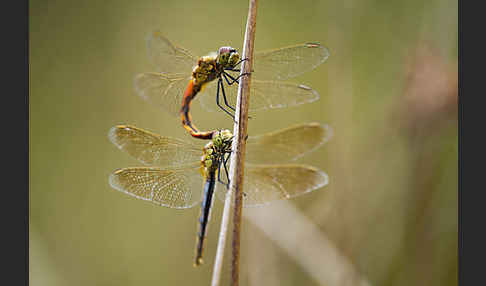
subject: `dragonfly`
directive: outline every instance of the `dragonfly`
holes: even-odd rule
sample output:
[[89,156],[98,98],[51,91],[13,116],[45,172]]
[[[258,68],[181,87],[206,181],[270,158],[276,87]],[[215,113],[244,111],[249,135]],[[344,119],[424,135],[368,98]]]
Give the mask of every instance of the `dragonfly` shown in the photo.
[[[191,208],[200,203],[201,207],[196,244],[195,266],[202,265],[203,245],[207,231],[214,195],[224,201],[229,182],[226,164],[231,151],[232,133],[228,130],[219,130],[203,148],[195,144],[178,139],[163,136],[129,125],[117,125],[110,129],[108,137],[113,144],[147,166],[123,168],[114,171],[109,177],[109,183],[114,189],[135,197],[158,205],[176,209],[184,209]],[[316,149],[328,140],[332,134],[330,127],[316,123],[306,123],[247,139],[247,161],[255,163],[252,165],[247,163],[245,169],[243,207],[264,205],[276,200],[287,199],[316,190],[328,184],[328,174],[314,167],[295,163],[282,163],[292,161]],[[271,162],[274,164],[260,164],[264,162]]]
[[[154,31],[147,38],[147,44],[149,59],[159,71],[137,74],[134,80],[135,90],[138,95],[153,105],[159,106],[170,114],[181,117],[183,126],[193,137],[203,139],[211,139],[212,131],[200,131],[191,120],[190,109],[191,104],[198,94],[202,94],[200,102],[207,111],[215,111],[214,104],[214,95],[216,95],[216,106],[233,117],[237,91],[238,78],[247,74],[236,75],[240,70],[237,66],[247,59],[241,59],[236,49],[226,46],[219,48],[218,52],[213,52],[197,59],[186,49],[175,45],[159,31]],[[286,82],[285,80],[302,74],[315,68],[326,61],[330,54],[328,49],[319,43],[305,43],[272,50],[264,51],[255,53],[252,74],[250,111],[262,110],[294,106],[315,101],[319,98],[318,92],[305,85]]]

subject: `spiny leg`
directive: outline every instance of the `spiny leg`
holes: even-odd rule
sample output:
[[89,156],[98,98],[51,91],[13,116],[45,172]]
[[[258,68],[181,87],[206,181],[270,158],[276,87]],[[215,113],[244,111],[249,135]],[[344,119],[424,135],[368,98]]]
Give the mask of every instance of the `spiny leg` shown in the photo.
[[[220,78],[221,82],[221,87],[223,94],[223,98],[225,105],[231,109],[231,110],[236,111],[234,107],[231,106],[228,102],[225,92],[223,84],[224,84]],[[227,79],[225,74],[223,72],[223,76],[226,80],[228,83],[228,79]]]
[[[227,161],[229,157],[225,159],[223,154],[223,159],[219,162],[218,171],[218,182],[226,186],[227,190],[229,187],[229,177],[228,171],[226,165]],[[224,182],[221,178],[221,166],[222,164],[225,171],[227,180],[228,180],[227,182]]]
[[227,184],[227,189],[229,189],[230,180],[229,177],[229,173],[227,167],[227,163],[230,157],[230,153],[228,153],[226,159],[223,157],[223,166],[226,174],[227,180],[228,181]]
[[[239,83],[238,80],[242,76],[250,74],[251,73],[245,73],[237,77],[236,79],[232,77],[232,76],[225,72],[222,73],[224,74],[222,74],[229,86],[236,82]],[[221,87],[223,88],[223,97],[225,104],[225,105],[231,109],[236,112],[235,108],[234,108],[228,104],[226,96],[224,92],[223,83],[221,83]],[[227,77],[230,77],[233,81],[234,82],[230,83]],[[252,119],[252,117],[250,116],[247,117],[250,119]]]
[[[223,79],[219,78],[218,81],[217,91],[216,98],[217,105],[224,111],[233,118],[233,122],[234,120],[234,114],[233,114],[228,111],[221,105],[220,106],[219,99],[219,95],[220,89],[221,89],[223,93],[223,97],[226,104],[226,98],[225,93],[222,80]],[[230,109],[234,110],[236,109],[232,108]]]
[[[241,77],[246,75],[250,75],[252,73],[245,73],[241,74],[237,77],[235,78],[227,72],[223,71],[223,75],[228,85],[231,85],[235,83],[239,83],[239,81],[238,81]],[[231,82],[229,81],[227,77],[228,77],[233,81]]]

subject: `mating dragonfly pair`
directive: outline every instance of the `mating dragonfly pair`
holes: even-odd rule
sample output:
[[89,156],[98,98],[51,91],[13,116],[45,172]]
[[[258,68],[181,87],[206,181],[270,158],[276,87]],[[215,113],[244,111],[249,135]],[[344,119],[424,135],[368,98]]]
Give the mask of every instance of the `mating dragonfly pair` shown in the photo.
[[[201,214],[199,218],[195,265],[202,264],[203,243],[207,230],[214,194],[223,200],[229,183],[227,164],[230,155],[233,136],[229,130],[199,131],[192,122],[190,114],[190,104],[199,93],[203,107],[210,111],[215,110],[210,103],[216,94],[216,105],[231,116],[236,98],[236,85],[240,77],[230,73],[241,71],[236,67],[243,61],[234,48],[222,47],[219,51],[196,60],[187,50],[176,46],[156,31],[149,36],[147,44],[150,58],[159,69],[158,73],[143,73],[136,76],[135,87],[139,96],[173,114],[181,116],[184,128],[195,138],[211,140],[203,147],[178,139],[162,136],[130,125],[119,125],[110,129],[109,138],[112,143],[149,167],[120,168],[110,175],[109,182],[112,187],[135,197],[171,208],[190,208],[201,202]],[[262,205],[275,200],[286,199],[303,194],[327,185],[328,177],[326,173],[313,167],[301,164],[288,163],[314,150],[329,139],[332,132],[328,126],[315,123],[294,126],[267,134],[248,138],[246,160],[251,164],[246,164],[243,202],[244,206]],[[313,43],[293,46],[265,52],[255,53],[251,89],[250,111],[298,105],[318,100],[319,94],[307,86],[280,81],[299,75],[316,67],[328,58],[329,51],[319,44]],[[220,105],[220,91],[225,107]],[[201,174],[204,179],[201,193]]]

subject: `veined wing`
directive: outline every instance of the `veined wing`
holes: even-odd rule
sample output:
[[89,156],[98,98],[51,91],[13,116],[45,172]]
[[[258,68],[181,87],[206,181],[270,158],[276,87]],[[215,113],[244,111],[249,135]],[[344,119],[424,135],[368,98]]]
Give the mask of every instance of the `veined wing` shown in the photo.
[[148,102],[163,109],[173,116],[178,116],[182,104],[182,100],[186,87],[190,81],[190,77],[180,74],[159,73],[151,72],[149,73],[143,73],[136,75],[134,80],[135,90],[138,95]]
[[329,140],[332,135],[332,129],[327,125],[322,125],[313,121],[312,123],[300,124],[272,132],[257,136],[249,136],[247,142],[246,161],[253,163],[281,163],[292,160],[295,160],[313,151]]
[[[319,99],[319,94],[314,90],[307,86],[293,83],[276,81],[261,81],[252,79],[250,86],[251,92],[249,110],[254,111],[295,106],[306,103],[310,103]],[[202,94],[196,96],[206,110],[211,111],[219,110],[216,103],[217,81],[208,83]],[[229,104],[234,107],[236,106],[237,92],[238,86],[236,83],[231,86],[224,84],[225,94]],[[224,104],[222,92],[220,92],[220,104]]]
[[147,38],[148,55],[151,61],[161,73],[182,73],[188,76],[191,74],[193,66],[197,64],[197,59],[187,50],[181,47],[178,47],[171,43],[166,37],[162,35],[160,31],[153,31]]
[[[310,166],[298,164],[274,165],[251,165],[247,164],[245,168],[244,189],[243,203],[245,207],[252,206],[257,206],[264,205],[276,200],[287,199],[307,193],[325,186],[328,184],[328,175],[324,172],[316,168]],[[225,196],[227,189],[218,183],[217,188],[217,196],[224,201]]]
[[109,184],[115,189],[140,199],[153,202],[158,205],[180,209],[193,207],[201,200],[202,182],[202,178],[199,172],[199,165],[196,164],[189,167],[174,169],[165,169],[145,167],[138,167],[118,169],[109,176]]
[[179,166],[199,162],[202,152],[202,148],[181,140],[173,138],[161,136],[157,134],[133,126],[125,125],[118,125],[111,128],[108,135],[111,142],[120,149],[126,152],[141,162],[147,165],[170,166]]
[[315,68],[327,60],[330,54],[328,49],[318,43],[306,43],[272,50],[264,51],[255,53],[253,67],[255,79],[285,80],[302,74]]

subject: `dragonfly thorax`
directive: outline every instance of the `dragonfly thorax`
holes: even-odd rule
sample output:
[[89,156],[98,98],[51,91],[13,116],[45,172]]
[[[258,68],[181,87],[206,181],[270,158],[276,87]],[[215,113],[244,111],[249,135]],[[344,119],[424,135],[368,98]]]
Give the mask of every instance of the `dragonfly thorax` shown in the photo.
[[198,87],[213,80],[220,76],[221,73],[226,69],[230,69],[234,68],[239,61],[240,57],[236,49],[229,47],[221,47],[218,51],[218,53],[212,53],[206,56],[199,58],[197,65],[193,68],[192,75],[194,82]]
[[210,55],[199,58],[197,65],[193,69],[192,76],[194,80],[196,85],[200,85],[209,82],[213,80],[218,76],[217,63],[217,54],[212,54]]
[[203,155],[201,158],[201,165],[203,172],[203,173],[206,177],[208,174],[216,171],[218,167],[219,163],[221,159],[221,155],[216,152],[212,143],[213,142],[208,142],[203,149]]

